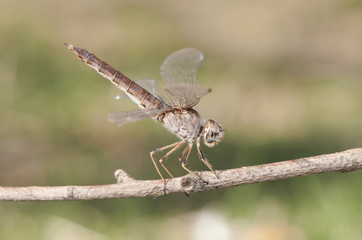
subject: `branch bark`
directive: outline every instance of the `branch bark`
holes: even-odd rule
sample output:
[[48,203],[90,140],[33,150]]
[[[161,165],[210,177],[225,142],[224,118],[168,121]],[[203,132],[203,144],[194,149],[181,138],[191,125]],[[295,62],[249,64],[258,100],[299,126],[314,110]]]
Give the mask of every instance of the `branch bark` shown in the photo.
[[162,180],[136,180],[130,177],[122,170],[118,170],[114,173],[117,179],[117,184],[85,186],[39,186],[17,187],[0,187],[0,200],[13,201],[64,200],[87,200],[117,198],[131,198],[152,196],[154,197],[168,194],[185,192],[187,194],[221,189],[231,187],[290,178],[300,176],[309,175],[327,172],[347,172],[356,170],[362,168],[362,148],[358,148],[336,153],[304,158],[261,165],[244,167],[226,170],[217,170],[218,178],[216,178],[214,174],[210,172],[197,172],[205,182],[199,181],[189,174],[182,177],[167,180],[166,190]]

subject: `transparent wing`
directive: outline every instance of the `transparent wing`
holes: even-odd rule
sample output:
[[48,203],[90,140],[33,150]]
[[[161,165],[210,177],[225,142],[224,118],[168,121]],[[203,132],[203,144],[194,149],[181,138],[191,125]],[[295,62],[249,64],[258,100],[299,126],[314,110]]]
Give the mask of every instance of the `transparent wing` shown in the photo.
[[156,117],[164,111],[166,111],[163,109],[141,109],[137,110],[133,110],[120,112],[117,112],[109,114],[109,116],[108,120],[113,123],[117,123],[120,126],[126,123],[140,120],[144,118],[152,117]]
[[171,101],[174,106],[182,108],[188,108],[193,107],[198,104],[199,101],[201,97],[211,92],[210,88],[198,85],[178,84],[180,85],[175,85],[169,86],[164,89]]
[[184,48],[173,53],[169,56],[166,59],[163,63],[161,67],[161,74],[163,78],[164,78],[168,85],[176,85],[181,83],[192,84],[196,84],[196,74],[204,58],[203,54],[201,51],[191,48]]
[[199,101],[202,96],[210,92],[210,89],[206,87],[196,85],[196,74],[204,58],[202,52],[198,50],[190,48],[186,48],[175,52],[170,55],[166,59],[163,63],[160,70],[162,76],[167,83],[165,90],[169,97],[173,105],[177,107],[186,108],[195,106]]

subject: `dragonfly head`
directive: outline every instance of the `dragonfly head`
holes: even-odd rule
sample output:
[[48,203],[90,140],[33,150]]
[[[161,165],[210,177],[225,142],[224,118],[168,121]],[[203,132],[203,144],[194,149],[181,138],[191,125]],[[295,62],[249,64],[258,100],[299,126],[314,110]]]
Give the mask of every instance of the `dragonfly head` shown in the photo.
[[224,136],[224,132],[221,125],[220,125],[213,120],[210,119],[206,121],[203,132],[204,144],[209,147],[214,147],[222,140]]

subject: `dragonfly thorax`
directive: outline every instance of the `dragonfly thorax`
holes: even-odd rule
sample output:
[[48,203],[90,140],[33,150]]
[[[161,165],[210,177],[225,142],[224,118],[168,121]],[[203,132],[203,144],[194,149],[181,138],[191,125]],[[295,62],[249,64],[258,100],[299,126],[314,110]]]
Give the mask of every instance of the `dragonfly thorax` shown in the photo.
[[157,119],[163,123],[164,127],[176,135],[181,139],[191,141],[197,137],[200,131],[201,123],[200,116],[196,110],[192,109],[172,109],[171,111],[164,113],[162,117]]
[[213,120],[210,119],[205,122],[205,123],[203,131],[204,144],[209,147],[214,147],[222,140],[224,136],[224,132],[221,125],[220,125],[216,122]]

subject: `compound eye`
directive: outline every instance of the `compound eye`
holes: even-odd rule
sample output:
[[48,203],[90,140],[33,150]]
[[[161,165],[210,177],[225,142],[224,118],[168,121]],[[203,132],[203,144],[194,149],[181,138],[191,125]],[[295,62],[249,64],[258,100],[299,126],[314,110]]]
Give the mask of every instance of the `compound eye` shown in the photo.
[[214,142],[215,136],[214,132],[210,131],[206,134],[206,141],[210,143]]
[[212,120],[208,120],[206,124],[205,123],[204,134],[204,144],[209,147],[213,147],[215,146],[222,140],[223,136],[223,132],[222,127]]

